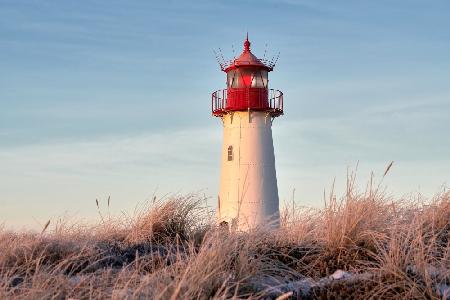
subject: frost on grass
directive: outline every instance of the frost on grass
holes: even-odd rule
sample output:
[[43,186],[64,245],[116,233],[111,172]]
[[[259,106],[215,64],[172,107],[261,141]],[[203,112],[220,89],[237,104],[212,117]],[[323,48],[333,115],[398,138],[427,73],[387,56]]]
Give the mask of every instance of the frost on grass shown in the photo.
[[42,233],[10,232],[4,230],[0,232],[0,299],[108,299],[310,299],[450,299],[450,249],[449,244],[450,222],[450,191],[445,190],[428,201],[393,199],[378,189],[371,188],[359,193],[350,179],[346,194],[339,199],[331,195],[322,210],[303,209],[282,212],[282,227],[274,231],[256,229],[250,232],[228,232],[213,225],[212,214],[204,204],[204,199],[195,195],[175,197],[161,201],[154,201],[134,216],[124,219],[103,218],[97,226],[70,226],[66,224],[50,225]]

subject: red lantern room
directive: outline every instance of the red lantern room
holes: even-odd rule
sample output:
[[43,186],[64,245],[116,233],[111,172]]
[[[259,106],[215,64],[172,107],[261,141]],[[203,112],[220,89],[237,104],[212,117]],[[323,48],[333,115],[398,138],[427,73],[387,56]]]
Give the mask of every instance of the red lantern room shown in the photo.
[[241,55],[228,63],[221,63],[222,70],[227,74],[227,89],[215,91],[212,95],[212,115],[221,117],[228,112],[235,111],[245,111],[249,110],[256,111],[267,111],[271,116],[275,117],[283,114],[283,92],[268,88],[268,73],[273,70],[274,65],[274,61],[265,61],[256,57],[250,50],[250,42],[247,35],[244,45],[244,49]]

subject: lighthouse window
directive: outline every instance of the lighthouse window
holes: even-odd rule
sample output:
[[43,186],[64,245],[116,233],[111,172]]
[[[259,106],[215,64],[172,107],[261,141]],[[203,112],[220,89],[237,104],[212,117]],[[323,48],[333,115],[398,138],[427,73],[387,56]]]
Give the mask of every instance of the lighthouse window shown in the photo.
[[228,146],[228,151],[227,155],[228,153],[227,157],[228,155],[228,161],[232,161],[233,159],[233,146],[229,145],[231,146]]
[[262,86],[266,88],[268,87],[268,71],[266,70],[261,70],[260,73],[262,82]]
[[227,84],[228,88],[243,88],[247,87],[258,88],[267,88],[268,82],[268,74],[267,70],[262,70],[254,68],[241,68],[243,69],[230,70],[227,74]]
[[268,79],[268,72],[265,70],[259,70],[254,73],[253,72],[252,82],[251,86],[253,87],[260,88],[267,87]]
[[254,71],[250,69],[242,69],[241,71],[240,69],[241,75],[241,87],[247,87],[251,86],[252,82],[254,78]]
[[232,70],[227,73],[227,79],[228,83],[227,84],[229,88],[234,88],[238,87],[239,76],[239,72],[236,70]]

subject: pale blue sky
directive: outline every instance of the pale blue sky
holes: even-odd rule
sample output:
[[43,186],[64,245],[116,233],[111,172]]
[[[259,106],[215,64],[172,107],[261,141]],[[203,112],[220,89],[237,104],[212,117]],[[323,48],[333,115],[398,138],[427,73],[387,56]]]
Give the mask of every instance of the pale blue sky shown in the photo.
[[420,192],[429,197],[449,182],[450,173],[450,1],[270,1],[41,1],[0,0],[0,223],[8,227],[37,227],[48,220],[63,216],[91,219],[96,216],[95,198],[103,201],[111,194],[112,213],[132,212],[137,205],[156,194],[199,191],[209,197],[214,206],[218,188],[221,139],[221,123],[210,115],[210,92],[224,87],[225,77],[218,67],[212,49],[221,47],[225,56],[232,56],[232,44],[236,52],[241,52],[245,32],[249,31],[253,52],[262,57],[266,43],[269,53],[281,52],[279,62],[270,77],[271,87],[285,92],[285,115],[274,122],[274,140],[281,201],[290,201],[293,188],[298,205],[321,207],[324,188],[328,190],[335,177],[340,191],[344,186],[347,167],[354,167],[358,161],[362,187],[372,169],[379,179],[390,160],[396,161],[391,173],[385,180],[389,193],[399,196]]

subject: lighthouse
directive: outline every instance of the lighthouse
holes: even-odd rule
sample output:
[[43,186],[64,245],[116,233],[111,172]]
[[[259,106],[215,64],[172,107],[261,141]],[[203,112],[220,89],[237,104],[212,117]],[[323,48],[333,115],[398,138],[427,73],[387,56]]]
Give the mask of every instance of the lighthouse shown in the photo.
[[248,230],[260,226],[279,227],[279,202],[272,131],[272,125],[275,118],[283,114],[283,94],[280,90],[269,89],[268,73],[273,71],[276,61],[257,58],[251,51],[251,45],[247,34],[242,53],[237,57],[227,62],[219,59],[221,70],[226,73],[226,89],[219,90],[212,93],[212,115],[221,119],[223,127],[223,142],[221,160],[220,191],[218,197],[218,223],[227,225],[237,230]]

